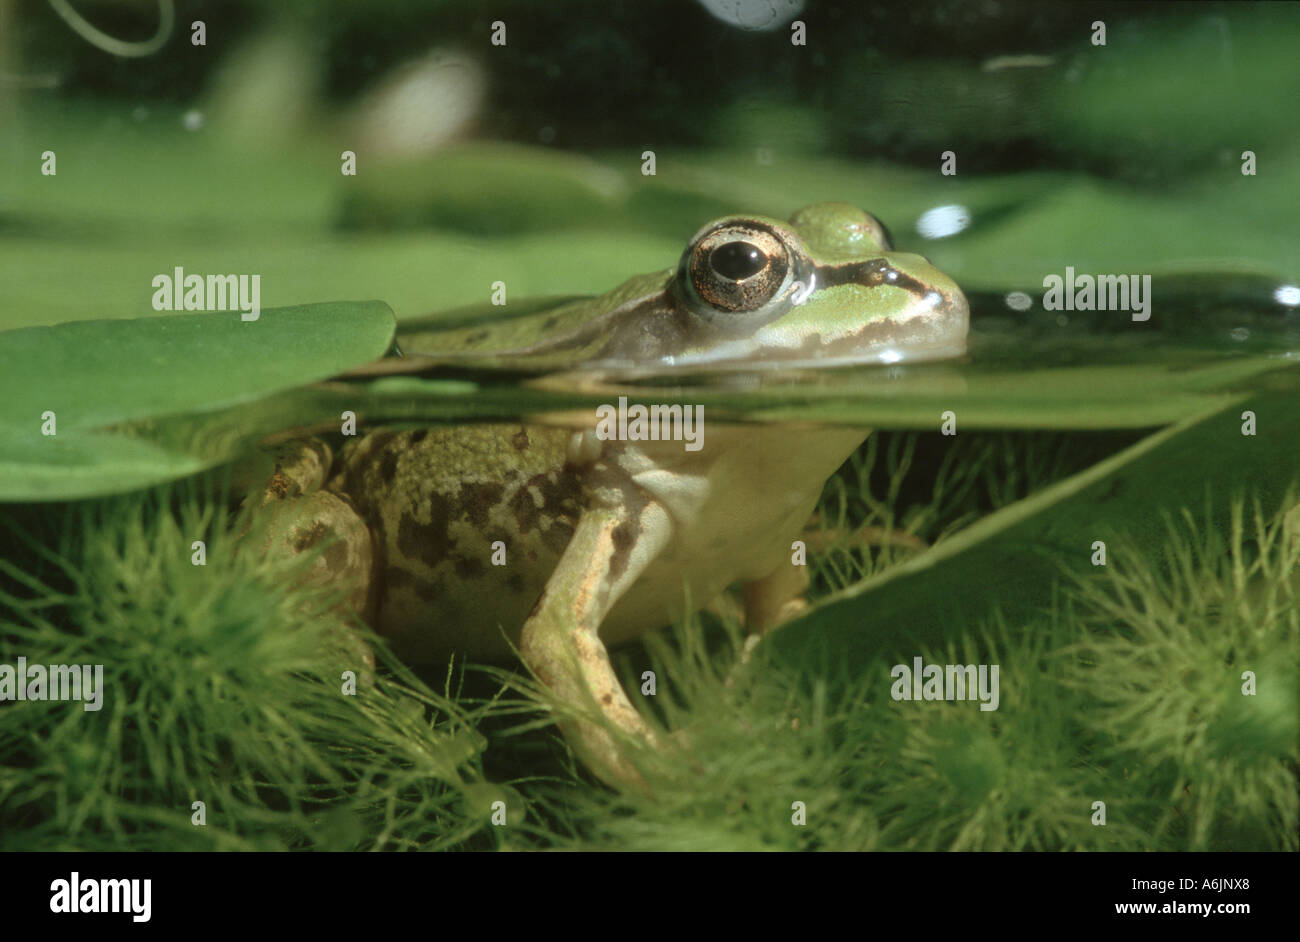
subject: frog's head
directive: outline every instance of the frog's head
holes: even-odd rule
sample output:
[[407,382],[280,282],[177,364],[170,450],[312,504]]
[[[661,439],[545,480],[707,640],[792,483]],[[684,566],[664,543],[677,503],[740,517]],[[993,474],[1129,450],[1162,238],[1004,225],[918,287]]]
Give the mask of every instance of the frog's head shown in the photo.
[[957,285],[920,255],[895,252],[885,229],[875,217],[846,203],[819,203],[799,211],[788,222],[757,216],[731,216],[706,225],[689,242],[676,269],[635,276],[604,295],[552,304],[490,325],[477,320],[465,325],[407,323],[402,332],[402,350],[437,360],[497,364],[553,370],[586,368],[652,371],[677,368],[736,369],[899,362],[952,357],[966,353],[968,303]]
[[846,203],[818,203],[798,211],[788,223],[757,216],[725,217],[704,227],[689,241],[670,288],[680,313],[698,323],[700,329],[684,331],[684,347],[665,359],[675,364],[822,366],[834,364],[889,363],[964,355],[969,317],[967,301],[957,285],[920,255],[894,252],[887,230],[874,216]]

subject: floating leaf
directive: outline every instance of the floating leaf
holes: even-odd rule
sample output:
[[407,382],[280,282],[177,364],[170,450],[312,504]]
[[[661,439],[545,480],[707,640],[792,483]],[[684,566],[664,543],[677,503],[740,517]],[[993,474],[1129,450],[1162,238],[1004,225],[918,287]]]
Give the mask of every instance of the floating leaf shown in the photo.
[[[1166,519],[1215,495],[1215,510],[1226,514],[1229,498],[1251,489],[1267,513],[1278,511],[1280,498],[1300,481],[1300,411],[1294,391],[1261,393],[1232,408],[1189,418],[1157,433],[1093,467],[987,517],[921,555],[823,600],[807,615],[772,636],[774,655],[816,673],[830,662],[850,673],[883,652],[911,654],[955,637],[998,611],[1011,624],[1044,612],[1063,573],[1090,570],[1093,541],[1114,542],[1157,559],[1166,534]],[[1254,412],[1259,434],[1242,435],[1242,411]],[[1124,564],[1111,552],[1107,565]]]
[[[232,453],[230,449],[207,453],[150,442],[152,425],[170,417],[217,413],[332,375],[381,356],[391,342],[395,318],[381,301],[333,303],[264,310],[257,321],[242,321],[238,312],[114,321],[86,321],[0,333],[0,445],[0,500],[51,500],[118,492],[184,476]],[[46,413],[53,413],[55,435],[43,435]]]

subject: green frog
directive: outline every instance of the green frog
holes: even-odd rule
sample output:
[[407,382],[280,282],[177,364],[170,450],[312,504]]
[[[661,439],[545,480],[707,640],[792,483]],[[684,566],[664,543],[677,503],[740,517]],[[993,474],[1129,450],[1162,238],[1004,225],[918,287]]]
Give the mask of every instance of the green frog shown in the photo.
[[[734,583],[743,583],[746,622],[751,631],[766,631],[798,609],[808,578],[791,553],[829,477],[870,432],[865,428],[706,423],[700,409],[695,447],[671,435],[618,437],[594,415],[570,425],[506,424],[410,429],[378,428],[348,442],[337,456],[314,439],[282,454],[268,492],[278,514],[274,539],[293,553],[318,548],[318,577],[347,590],[349,604],[412,662],[449,654],[488,660],[517,653],[565,706],[560,728],[588,767],[608,782],[638,781],[625,736],[653,742],[653,735],[614,675],[606,648],[660,627],[708,603]],[[803,208],[787,222],[758,216],[731,216],[707,224],[689,241],[676,268],[635,277],[595,299],[572,300],[494,324],[403,329],[398,338],[405,359],[570,365],[654,376],[684,369],[757,371],[956,357],[965,353],[969,305],[956,284],[919,255],[895,252],[884,226],[871,214],[841,202]]]

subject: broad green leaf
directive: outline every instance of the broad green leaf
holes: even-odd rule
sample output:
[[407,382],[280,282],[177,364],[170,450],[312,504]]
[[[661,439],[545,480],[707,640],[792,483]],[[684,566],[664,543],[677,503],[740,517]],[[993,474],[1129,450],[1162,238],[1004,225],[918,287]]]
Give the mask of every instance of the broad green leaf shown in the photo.
[[276,391],[322,379],[381,356],[390,344],[394,328],[393,312],[380,301],[330,303],[263,310],[256,321],[243,321],[237,311],[118,321],[86,321],[0,332],[0,425],[12,435],[40,434],[41,416],[46,410],[56,413],[58,433],[187,412],[204,412],[258,399]]
[[81,430],[53,437],[18,435],[8,428],[0,430],[0,501],[42,501],[79,498],[132,491],[184,477],[203,469],[205,463],[189,455],[169,450],[150,442],[111,433]]
[[[1254,494],[1267,514],[1279,510],[1282,496],[1300,483],[1300,408],[1294,391],[1261,393],[1225,410],[1190,417],[1143,440],[1090,469],[985,518],[915,558],[822,601],[809,614],[771,636],[775,657],[814,672],[830,664],[851,673],[879,654],[914,656],[922,647],[941,644],[999,612],[1012,625],[1034,618],[1048,608],[1064,575],[1090,570],[1093,541],[1108,543],[1108,566],[1124,566],[1126,552],[1157,559],[1166,535],[1166,521],[1188,507],[1200,510],[1210,498],[1215,512],[1223,516],[1232,497]],[[1241,414],[1248,410],[1256,415],[1257,435],[1243,435]]]
[[[1089,67],[1078,70],[1077,80],[1053,83],[1044,111],[1046,122],[1041,131],[1062,149],[1106,164],[1147,168],[1162,176],[1184,168],[1204,166],[1223,160],[1234,170],[1243,149],[1255,148],[1275,154],[1287,144],[1297,144],[1297,127],[1284,108],[1245,109],[1243,102],[1290,101],[1300,94],[1300,74],[1295,67],[1295,18],[1285,5],[1252,4],[1225,11],[1227,17],[1196,17],[1160,23],[1161,41],[1152,43],[1148,25],[1137,21],[1113,23],[1105,57],[1088,57]],[[1079,49],[1087,48],[1081,36]]]
[[[335,303],[263,310],[256,321],[243,322],[237,312],[117,321],[80,322],[0,333],[0,460],[0,500],[59,500],[121,492],[182,477],[239,453],[259,430],[237,418],[237,408],[371,361],[388,349],[394,329],[393,315],[384,303],[371,301]],[[55,435],[43,434],[52,413]],[[211,423],[198,420],[203,413],[220,417]]]
[[625,174],[590,159],[545,148],[477,142],[451,148],[417,160],[391,161],[378,172],[363,174],[348,183],[339,218],[344,227],[389,229],[421,226],[494,234],[585,225],[617,216],[628,197],[629,184]]

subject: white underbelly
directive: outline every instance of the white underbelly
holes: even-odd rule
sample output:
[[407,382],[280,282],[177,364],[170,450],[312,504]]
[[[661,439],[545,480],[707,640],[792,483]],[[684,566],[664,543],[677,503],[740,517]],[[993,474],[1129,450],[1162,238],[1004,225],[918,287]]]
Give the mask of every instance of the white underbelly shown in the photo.
[[838,427],[731,426],[709,425],[704,451],[689,454],[677,443],[653,443],[653,450],[630,449],[619,464],[648,492],[667,508],[675,526],[667,547],[608,615],[600,634],[607,642],[617,643],[674,620],[705,605],[733,582],[763,578],[781,565],[792,565],[792,542],[798,538],[817,503],[827,479],[867,436],[867,430]]

